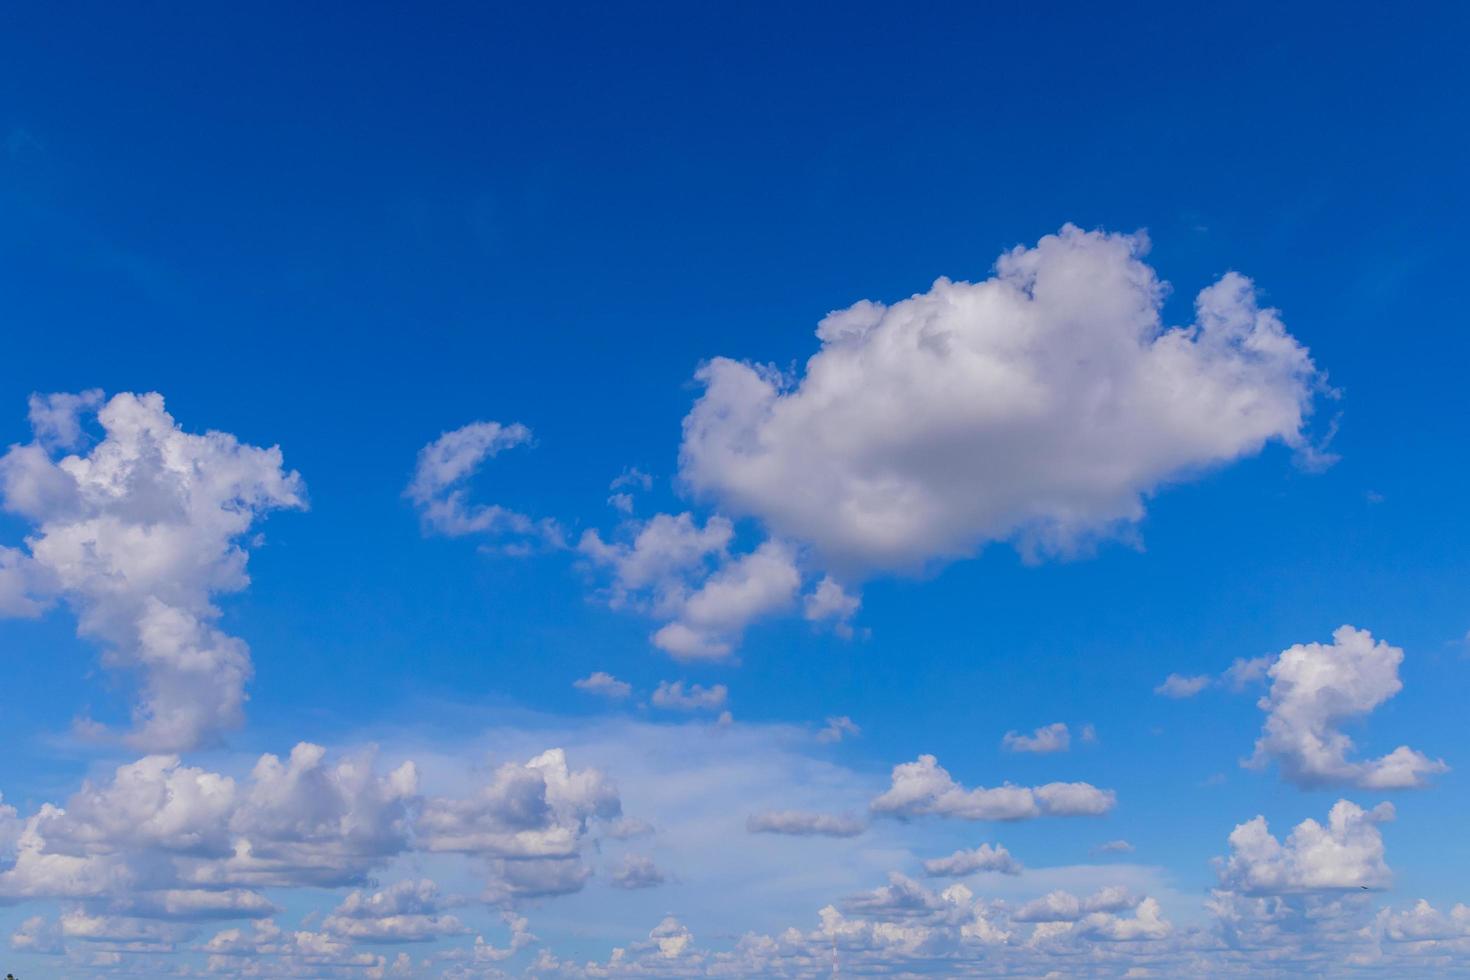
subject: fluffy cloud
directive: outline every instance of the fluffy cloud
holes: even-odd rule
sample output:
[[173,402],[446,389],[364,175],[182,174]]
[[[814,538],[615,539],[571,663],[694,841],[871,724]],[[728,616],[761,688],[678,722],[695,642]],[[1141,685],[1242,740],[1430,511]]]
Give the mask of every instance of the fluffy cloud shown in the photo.
[[630,696],[632,690],[631,685],[616,678],[607,672],[597,671],[584,678],[579,679],[573,682],[574,688],[612,700],[622,700]]
[[989,541],[1020,538],[1029,549],[1062,551],[1140,520],[1144,498],[1162,484],[1257,452],[1270,440],[1305,448],[1303,428],[1319,378],[1307,351],[1286,331],[1276,311],[1259,307],[1251,280],[1232,272],[1199,293],[1190,326],[1166,329],[1159,315],[1166,287],[1143,261],[1144,236],[1084,232],[1070,225],[1031,248],[1019,247],[1001,256],[990,279],[975,284],[939,279],[930,290],[889,307],[866,301],[830,315],[818,325],[819,348],[798,378],[718,357],[696,375],[706,389],[684,421],[679,474],[696,493],[718,502],[728,514],[757,516],[776,535],[813,544],[828,565],[854,569],[911,569],[932,560],[964,557]]
[[1377,825],[1394,818],[1394,808],[1385,802],[1368,811],[1347,800],[1339,800],[1330,810],[1326,827],[1310,818],[1295,826],[1284,844],[1270,833],[1265,818],[1260,816],[1237,826],[1229,836],[1230,856],[1218,863],[1222,888],[1249,895],[1273,895],[1314,891],[1388,887],[1392,875],[1386,864],[1382,837]]
[[218,740],[220,732],[240,725],[252,666],[246,643],[217,629],[213,595],[242,590],[248,583],[243,540],[259,518],[272,509],[304,507],[304,490],[298,475],[283,469],[281,451],[244,445],[227,433],[186,434],[165,410],[161,395],[118,394],[96,412],[104,436],[86,453],[53,459],[49,447],[69,448],[82,442],[80,414],[98,405],[100,395],[33,398],[31,416],[38,441],[10,449],[0,460],[0,505],[33,523],[25,557],[10,548],[0,553],[0,612],[27,615],[52,594],[63,597],[78,615],[78,633],[105,644],[104,665],[138,671],[141,683],[129,743],[146,750],[177,751]]
[[793,605],[802,580],[791,547],[770,539],[744,555],[729,552],[734,526],[726,519],[715,515],[700,526],[689,513],[677,515],[659,514],[644,522],[628,521],[622,529],[623,540],[606,541],[595,529],[585,532],[577,548],[593,565],[610,570],[613,578],[604,595],[612,608],[630,608],[668,621],[652,635],[654,645],[680,660],[719,660],[731,654],[748,623]]
[[749,833],[764,833],[801,836],[854,837],[866,831],[866,824],[861,820],[849,815],[790,810],[767,810],[750,815],[747,819],[746,828]]
[[1065,751],[1070,747],[1071,736],[1067,724],[1059,722],[1037,728],[1030,736],[1013,731],[1007,732],[1003,738],[1003,747],[1011,751],[1016,752],[1046,754]]
[[1005,847],[986,843],[970,850],[958,850],[947,857],[925,860],[923,866],[925,874],[931,877],[964,877],[980,872],[996,872],[1008,875],[1019,875],[1023,869],[1021,863],[1015,860]]
[[1404,745],[1377,759],[1353,761],[1354,741],[1339,728],[1345,722],[1364,716],[1402,689],[1398,671],[1404,651],[1381,641],[1375,642],[1369,632],[1344,625],[1333,633],[1333,644],[1298,644],[1282,652],[1269,667],[1270,689],[1258,704],[1268,714],[1249,765],[1261,766],[1276,760],[1285,779],[1304,787],[1347,785],[1368,789],[1401,789],[1422,787],[1430,776],[1446,771],[1448,766]]
[[915,761],[894,766],[890,788],[870,803],[874,813],[903,818],[931,815],[977,820],[1023,820],[1045,815],[1101,815],[1111,810],[1116,802],[1114,791],[1099,789],[1087,783],[1052,783],[1032,788],[1007,783],[1000,787],[967,789],[953,780],[932,755],[922,755]]
[[443,434],[420,450],[413,478],[403,494],[418,508],[426,531],[453,537],[480,534],[514,539],[506,550],[521,551],[537,541],[559,546],[564,538],[559,526],[552,520],[537,520],[499,505],[470,503],[465,484],[483,464],[505,450],[530,443],[533,435],[528,428],[518,423],[504,426],[494,421],[479,421]]
[[664,681],[657,686],[650,699],[654,706],[665,709],[685,712],[721,709],[727,704],[728,690],[724,684],[716,684],[708,688],[698,684],[692,684],[686,687],[683,681],[672,682]]

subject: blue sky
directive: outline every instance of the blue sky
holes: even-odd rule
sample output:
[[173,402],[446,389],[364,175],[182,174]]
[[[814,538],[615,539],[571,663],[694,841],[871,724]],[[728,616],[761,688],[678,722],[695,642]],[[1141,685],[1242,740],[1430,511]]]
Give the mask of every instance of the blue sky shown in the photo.
[[[1447,920],[1464,891],[1468,544],[1459,226],[1466,216],[1466,12],[1444,3],[1407,16],[1337,5],[1005,9],[739,5],[391,10],[203,7],[142,12],[98,4],[0,14],[0,284],[7,351],[0,359],[0,443],[8,447],[0,540],[0,630],[7,739],[0,784],[0,921],[18,977],[135,970],[355,976],[393,967],[420,975],[577,974],[624,947],[615,973],[827,975],[832,936],[852,965],[882,971],[1169,975],[1264,970],[1205,900],[1341,904],[1339,930],[1287,929],[1280,953],[1305,972],[1419,976],[1470,950],[1465,931],[1405,943],[1390,918],[1426,898]],[[140,884],[68,890],[21,877],[42,804],[64,805],[151,752],[246,783],[257,758],[321,744],[330,763],[376,744],[382,773],[413,759],[420,781],[400,802],[403,839],[312,882],[299,870],[259,887],[273,918],[150,914]],[[29,397],[93,391],[163,395],[137,410],[174,435],[226,432],[239,442],[178,450],[205,474],[243,468],[256,489],[295,471],[301,487],[241,510],[229,494],[184,508],[145,452],[111,510],[23,500],[18,476],[42,457],[100,460],[127,427],[81,405],[77,438],[31,425]],[[556,894],[515,891],[524,856],[450,848],[433,801],[491,799],[492,772],[556,748],[613,786],[623,815],[656,828],[627,838],[588,798],[551,807],[575,843]],[[930,931],[914,949],[862,934],[893,912],[856,898],[899,872],[940,893],[919,862],[986,842],[1004,845],[1026,871],[969,875],[963,911],[1011,934],[988,946],[932,908],[890,920]],[[1371,852],[1331,880],[1243,884],[1231,831],[1261,814],[1279,839],[1341,800],[1396,816],[1343,831],[1342,852]],[[1082,783],[1112,797],[1075,815],[1001,822],[876,803],[925,754],[967,788]],[[1228,310],[1254,320],[1249,338],[1190,348],[1188,377],[1141,355],[1162,328],[1197,323],[1196,296],[1233,271],[1254,284]],[[154,578],[148,543],[121,545],[103,585],[36,542],[94,533],[103,512],[142,534],[160,521],[181,535]],[[440,895],[412,944],[351,935],[345,899],[432,879]],[[160,602],[193,618],[219,660],[167,697],[141,620]],[[638,530],[688,512],[693,530],[730,526],[729,540],[642,584],[626,579]],[[1014,247],[1057,283],[1035,320],[935,282],[987,283]],[[1310,706],[1292,700],[1288,652],[1347,623],[1402,652],[1316,648],[1324,685]],[[1116,884],[1132,897],[1041,941],[1021,907],[1055,889],[1085,897]],[[120,841],[95,831],[88,860],[136,874],[178,861],[179,841]],[[848,814],[864,828],[850,837],[746,833],[748,812]],[[1272,675],[1172,699],[1158,685],[1269,655]],[[461,468],[414,499],[427,446],[462,431]],[[864,299],[888,305],[886,319],[843,340],[818,323]],[[249,932],[263,921],[320,935],[330,951],[315,959]],[[727,691],[706,709],[660,708],[653,692],[674,681]],[[808,947],[765,961],[735,940],[795,927]],[[1065,723],[1066,751],[1009,752],[1002,737]],[[473,937],[506,946],[504,915],[524,915],[538,940],[474,961]],[[1294,738],[1346,732],[1351,752],[1304,763]],[[1392,786],[1369,765],[1402,745],[1424,760]],[[858,607],[826,616],[802,614],[824,578]],[[249,701],[187,725],[170,713],[234,691]],[[243,808],[215,836],[273,846]],[[249,682],[220,680],[230,641],[248,644]],[[618,868],[648,859],[662,883],[618,889]],[[621,700],[572,686],[598,671],[631,685]],[[232,927],[255,939],[211,963],[206,943]],[[530,429],[517,445],[475,441],[484,422]],[[716,590],[758,553],[770,559],[739,593]],[[1252,345],[1278,328],[1311,364]],[[1243,767],[1273,717],[1284,726],[1257,768]],[[1125,931],[1156,900],[1170,930]],[[248,553],[248,583],[222,583],[237,548]],[[433,502],[458,501],[460,525],[435,524]],[[816,738],[832,717],[848,718],[861,734]],[[1158,314],[1134,346],[1132,302]],[[869,541],[890,519],[903,529],[880,550]],[[280,447],[278,463],[239,447]]]

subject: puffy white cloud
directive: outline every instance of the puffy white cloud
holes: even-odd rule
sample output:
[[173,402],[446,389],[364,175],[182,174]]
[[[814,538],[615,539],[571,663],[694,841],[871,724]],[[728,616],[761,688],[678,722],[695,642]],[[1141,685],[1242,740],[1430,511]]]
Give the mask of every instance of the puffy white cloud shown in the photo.
[[1209,675],[1195,675],[1187,676],[1172,672],[1163,682],[1154,689],[1155,693],[1168,697],[1178,699],[1188,698],[1198,694],[1213,683],[1213,678]]
[[699,587],[684,598],[676,619],[655,631],[653,644],[678,659],[721,659],[729,655],[748,623],[785,608],[793,602],[801,582],[792,549],[781,542],[765,541],[752,552],[735,558],[707,578]]
[[1399,692],[1402,684],[1397,673],[1404,651],[1372,638],[1370,632],[1343,625],[1333,633],[1333,644],[1298,644],[1282,652],[1269,667],[1270,688],[1258,705],[1268,713],[1250,765],[1261,766],[1276,760],[1285,779],[1304,787],[1347,785],[1368,789],[1421,788],[1431,776],[1448,770],[1448,766],[1404,745],[1377,759],[1356,761],[1350,758],[1354,749],[1353,740],[1338,727],[1345,722],[1363,716]]
[[1003,738],[1003,746],[1010,751],[1017,752],[1045,754],[1066,751],[1070,746],[1071,738],[1068,726],[1064,723],[1059,722],[1037,728],[1030,736],[1013,731],[1007,732]]
[[1395,808],[1385,802],[1368,811],[1347,800],[1339,800],[1330,810],[1326,827],[1310,818],[1297,825],[1283,843],[1271,834],[1264,817],[1258,816],[1236,827],[1229,836],[1230,856],[1218,862],[1221,887],[1249,895],[1269,895],[1314,891],[1388,887],[1392,875],[1385,862],[1384,845],[1378,825],[1393,818]]
[[[211,742],[242,722],[245,688],[253,669],[246,643],[217,629],[213,595],[242,590],[248,583],[243,539],[260,517],[272,509],[304,507],[301,478],[283,468],[280,449],[248,446],[225,433],[188,434],[166,413],[161,395],[117,394],[97,412],[103,436],[86,454],[53,459],[46,446],[69,447],[81,441],[77,415],[101,400],[89,392],[83,396],[53,396],[31,403],[37,443],[12,447],[0,460],[0,505],[32,522],[24,561],[11,549],[0,555],[0,612],[31,614],[49,592],[63,597],[78,615],[78,633],[105,643],[104,665],[137,670],[142,676],[129,743],[145,749],[173,751]],[[31,592],[29,600],[17,598],[19,587]]]
[[1023,820],[1045,815],[1100,815],[1111,810],[1116,802],[1114,791],[1099,789],[1087,783],[1050,783],[1035,788],[1005,784],[1001,787],[968,789],[957,783],[932,755],[922,755],[915,761],[894,766],[890,788],[869,804],[874,813],[904,818],[933,815],[974,820]]
[[791,547],[778,541],[768,540],[746,554],[734,555],[729,550],[734,528],[727,519],[714,515],[700,527],[689,513],[677,515],[659,514],[643,522],[629,521],[623,529],[627,541],[605,541],[595,529],[585,532],[577,548],[594,565],[609,569],[614,575],[605,595],[612,608],[630,608],[668,621],[653,634],[652,643],[679,660],[717,660],[729,656],[748,623],[792,605],[802,582]]
[[665,883],[666,877],[649,856],[638,854],[625,854],[619,863],[612,869],[609,879],[610,884],[614,887],[626,890],[632,890],[656,887]]
[[626,699],[632,692],[631,685],[606,672],[597,671],[584,678],[579,679],[573,682],[574,688],[612,700],[619,700]]
[[323,931],[346,940],[381,943],[422,942],[468,931],[458,918],[444,912],[453,903],[440,894],[437,884],[427,879],[401,881],[375,893],[352,891],[323,923]]
[[996,872],[1008,875],[1019,875],[1023,869],[1021,863],[1013,858],[1006,847],[984,843],[978,847],[968,850],[958,850],[947,857],[925,860],[923,866],[925,874],[931,877],[962,877],[981,872]]
[[517,539],[506,550],[522,550],[536,541],[560,546],[564,535],[556,522],[548,519],[538,520],[498,505],[470,503],[465,483],[485,462],[504,450],[531,443],[533,433],[520,423],[505,425],[491,421],[479,421],[445,433],[419,451],[413,478],[403,494],[418,508],[426,531],[453,537],[478,534]]
[[1163,484],[1254,453],[1274,439],[1298,448],[1319,376],[1306,350],[1286,331],[1276,311],[1259,307],[1251,280],[1232,272],[1198,294],[1192,325],[1166,329],[1159,315],[1166,287],[1143,260],[1145,237],[1086,232],[1070,225],[1031,248],[1019,247],[1001,256],[990,279],[975,284],[938,279],[930,290],[889,307],[866,300],[829,316],[818,326],[819,348],[798,378],[718,357],[696,374],[705,390],[685,420],[679,474],[696,493],[717,501],[728,514],[757,516],[777,536],[812,543],[829,565],[855,569],[911,569],[931,560],[965,557],[987,542],[1020,537],[1028,548],[1062,551],[1140,520],[1145,497]]
[[852,837],[863,833],[867,828],[865,822],[850,815],[791,810],[764,810],[747,817],[746,828],[749,833],[766,833],[799,836]]
[[826,726],[816,734],[817,741],[825,743],[836,743],[849,736],[855,737],[861,734],[861,729],[849,716],[834,716],[826,718]]
[[708,688],[698,684],[692,684],[686,687],[683,681],[670,682],[664,681],[657,686],[650,699],[653,705],[663,709],[688,712],[692,711],[717,710],[724,707],[728,698],[728,688],[722,684],[716,684]]

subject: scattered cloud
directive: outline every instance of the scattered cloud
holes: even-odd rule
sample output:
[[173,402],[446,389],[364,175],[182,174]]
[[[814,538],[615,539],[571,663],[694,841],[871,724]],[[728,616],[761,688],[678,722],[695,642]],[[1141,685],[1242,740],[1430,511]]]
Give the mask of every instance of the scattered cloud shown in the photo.
[[1037,728],[1030,736],[1013,731],[1007,732],[1002,740],[1003,747],[1012,752],[1046,754],[1067,751],[1070,746],[1071,738],[1068,726],[1064,723],[1059,722]]
[[1155,693],[1170,698],[1180,699],[1192,697],[1211,685],[1214,680],[1211,675],[1198,675],[1188,676],[1172,673],[1159,685],[1154,689]]
[[623,700],[630,696],[632,691],[631,685],[626,682],[619,680],[609,673],[601,671],[597,671],[584,678],[578,679],[572,683],[575,688],[582,691],[612,700]]
[[728,688],[722,684],[716,684],[708,688],[693,683],[686,688],[684,681],[669,682],[660,682],[651,697],[651,703],[656,707],[669,710],[689,712],[722,709],[728,698]]

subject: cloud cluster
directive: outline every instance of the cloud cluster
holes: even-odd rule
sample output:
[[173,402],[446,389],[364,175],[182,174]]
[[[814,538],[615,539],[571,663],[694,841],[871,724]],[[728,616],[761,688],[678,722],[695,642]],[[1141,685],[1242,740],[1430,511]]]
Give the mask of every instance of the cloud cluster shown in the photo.
[[1007,783],[999,787],[967,789],[956,782],[932,755],[921,755],[916,761],[895,766],[892,771],[890,788],[871,802],[870,807],[875,814],[904,818],[933,815],[971,820],[1007,821],[1032,819],[1040,816],[1101,815],[1113,809],[1117,799],[1113,791],[1099,789],[1085,782],[1055,782],[1036,787],[1019,786]]
[[[298,474],[284,469],[280,449],[252,447],[223,432],[186,433],[167,412],[160,395],[118,394],[102,405],[100,392],[32,398],[33,443],[13,446],[0,460],[0,506],[32,523],[25,550],[0,548],[0,614],[32,615],[55,596],[64,599],[78,615],[78,632],[105,645],[104,665],[136,671],[140,683],[128,743],[147,751],[177,751],[218,741],[221,732],[240,726],[252,664],[245,642],[218,629],[214,595],[239,591],[247,586],[245,539],[260,517],[272,510],[304,507],[304,489]],[[94,410],[103,437],[82,454],[86,436],[82,414]],[[56,459],[55,451],[78,450]]]
[[[47,803],[22,821],[8,808],[0,815],[14,858],[0,858],[0,903],[46,899],[71,902],[77,918],[60,920],[60,937],[88,935],[152,937],[161,944],[179,941],[153,923],[191,923],[214,919],[265,919],[281,911],[266,893],[277,888],[333,888],[361,884],[402,856],[448,852],[477,858],[485,872],[484,901],[496,903],[579,890],[592,873],[584,858],[590,820],[613,820],[621,814],[618,793],[597,769],[570,770],[560,749],[498,767],[478,790],[465,797],[421,796],[416,767],[409,761],[380,774],[371,750],[329,761],[323,748],[302,742],[285,759],[264,754],[245,780],[185,765],[175,756],[151,756],[119,767],[105,782],[87,782],[61,807]],[[442,895],[432,881],[412,878],[372,892],[352,891],[326,918],[310,943],[346,956],[344,944],[426,941],[467,931],[448,910],[464,900]],[[212,952],[233,956],[269,943],[274,955],[308,955],[268,924],[257,924],[253,933],[236,932]],[[47,928],[25,930],[21,944],[46,945]]]
[[831,568],[858,570],[911,570],[931,561],[966,557],[987,542],[1018,538],[1028,550],[1062,552],[1140,521],[1146,496],[1163,484],[1257,452],[1270,440],[1305,448],[1303,429],[1320,379],[1307,351],[1287,332],[1276,311],[1259,306],[1251,280],[1231,272],[1196,296],[1194,323],[1167,329],[1159,316],[1166,287],[1143,260],[1145,237],[1084,231],[1069,225],[1030,248],[1018,247],[998,259],[993,277],[977,283],[937,280],[929,291],[890,306],[864,301],[826,317],[816,331],[821,346],[797,377],[720,357],[705,364],[696,375],[705,390],[684,421],[679,473],[690,489],[733,515],[757,517],[775,536],[810,543]]

